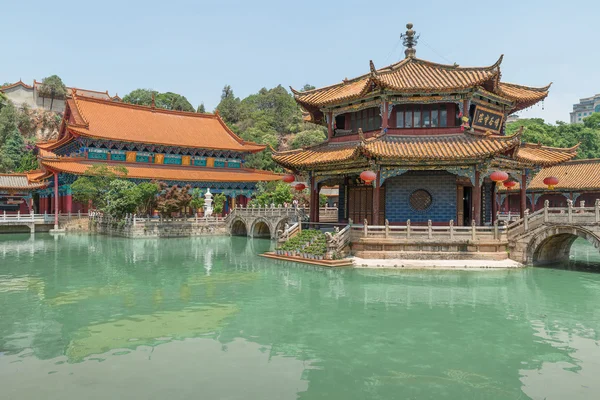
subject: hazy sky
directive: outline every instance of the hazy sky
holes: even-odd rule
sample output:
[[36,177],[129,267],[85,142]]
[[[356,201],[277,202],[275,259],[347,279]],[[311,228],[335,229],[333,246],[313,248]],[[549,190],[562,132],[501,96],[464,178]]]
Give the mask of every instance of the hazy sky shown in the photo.
[[124,94],[141,87],[181,93],[196,107],[202,101],[210,112],[218,103],[223,85],[230,84],[238,98],[278,84],[299,88],[308,83],[320,87],[368,72],[370,58],[379,69],[404,57],[399,35],[406,30],[405,24],[410,21],[421,36],[416,57],[442,63],[457,63],[463,66],[484,66],[492,64],[503,54],[502,77],[504,81],[534,86],[542,86],[554,82],[543,110],[541,105],[523,112],[521,116],[567,121],[573,104],[600,91],[600,55],[598,51],[600,3],[586,0],[574,2],[560,1],[449,2],[445,1],[282,1],[130,1],[54,1],[0,0],[0,15],[2,23],[2,50],[0,58],[0,83],[23,79],[26,83],[57,73],[67,85]]

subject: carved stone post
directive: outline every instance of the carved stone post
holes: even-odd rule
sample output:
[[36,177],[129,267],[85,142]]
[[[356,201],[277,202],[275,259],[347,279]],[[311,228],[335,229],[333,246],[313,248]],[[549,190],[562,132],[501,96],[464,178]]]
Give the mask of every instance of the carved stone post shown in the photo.
[[432,221],[430,220],[428,220],[428,238],[431,239],[432,239]]
[[493,224],[494,228],[494,239],[499,240],[499,233],[498,224],[498,220],[496,219]]
[[476,232],[476,223],[475,219],[472,219],[471,227],[472,229],[472,240],[476,240],[477,239]]
[[406,235],[407,239],[410,239],[411,235],[411,226],[410,219],[408,219],[407,221],[406,228],[407,226]]
[[450,220],[449,222],[450,238],[452,241],[454,238],[454,220]]
[[529,209],[526,209],[524,212],[524,230],[526,233],[529,229]]
[[389,236],[389,220],[387,219],[385,219],[385,238],[388,238]]
[[546,224],[549,220],[549,200],[545,200],[544,203],[544,221]]
[[368,222],[366,218],[365,218],[363,226],[363,235],[366,239],[368,236]]
[[573,200],[569,199],[567,200],[568,214],[568,221],[570,224],[573,220],[572,211],[573,213]]
[[596,223],[600,223],[600,199],[596,199],[595,204],[595,221]]

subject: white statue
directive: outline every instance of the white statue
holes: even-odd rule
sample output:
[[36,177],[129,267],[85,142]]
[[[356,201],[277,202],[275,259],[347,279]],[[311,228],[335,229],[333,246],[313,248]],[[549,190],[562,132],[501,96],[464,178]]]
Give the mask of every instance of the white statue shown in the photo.
[[210,188],[208,188],[207,191],[204,196],[205,198],[204,211],[204,215],[205,217],[209,217],[211,216],[213,212],[212,203],[212,196],[213,196],[210,191]]

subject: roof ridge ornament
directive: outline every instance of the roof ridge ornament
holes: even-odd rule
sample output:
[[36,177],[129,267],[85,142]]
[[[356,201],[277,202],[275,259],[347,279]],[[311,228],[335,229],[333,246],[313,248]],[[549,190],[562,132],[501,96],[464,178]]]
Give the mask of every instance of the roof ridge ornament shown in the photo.
[[406,47],[405,54],[405,58],[415,58],[416,54],[416,49],[414,48],[417,44],[420,35],[415,35],[416,32],[412,29],[414,24],[408,22],[406,25],[407,30],[406,33],[400,35],[400,37],[403,41],[403,45]]

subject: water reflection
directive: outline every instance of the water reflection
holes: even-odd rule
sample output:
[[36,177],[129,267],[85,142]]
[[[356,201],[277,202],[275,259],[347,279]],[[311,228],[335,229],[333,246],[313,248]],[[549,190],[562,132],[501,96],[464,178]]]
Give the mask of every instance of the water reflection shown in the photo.
[[408,398],[562,398],[560,386],[570,388],[569,398],[584,398],[599,388],[593,377],[597,372],[600,287],[600,275],[561,270],[535,268],[501,271],[399,271],[326,269],[265,259],[255,256],[271,246],[269,241],[240,238],[203,238],[179,240],[132,240],[87,236],[66,236],[55,238],[41,235],[34,241],[15,239],[0,242],[0,379],[11,383],[9,395],[22,398],[40,396],[39,387],[67,387],[61,398],[127,397],[162,398],[168,388],[170,398],[189,398],[204,394],[206,398],[398,398],[398,392]]

